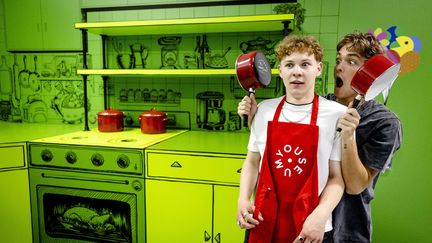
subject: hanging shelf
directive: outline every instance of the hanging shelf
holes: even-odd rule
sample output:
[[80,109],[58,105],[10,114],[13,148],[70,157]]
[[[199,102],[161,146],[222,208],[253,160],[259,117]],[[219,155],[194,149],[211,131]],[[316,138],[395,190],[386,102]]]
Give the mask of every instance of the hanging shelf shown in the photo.
[[188,34],[199,33],[197,34],[212,33],[242,32],[277,31],[282,31],[284,27],[283,23],[293,20],[294,14],[273,14],[269,15],[238,16],[228,17],[195,18],[185,19],[148,20],[136,21],[102,22],[95,22],[75,23],[75,29],[85,29],[90,33],[102,35],[113,36],[144,35],[173,34]]

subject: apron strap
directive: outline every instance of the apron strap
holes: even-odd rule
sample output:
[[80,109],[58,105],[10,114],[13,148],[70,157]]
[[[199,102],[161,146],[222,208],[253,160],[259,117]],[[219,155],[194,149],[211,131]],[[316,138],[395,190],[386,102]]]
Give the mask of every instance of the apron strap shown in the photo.
[[281,101],[276,109],[276,111],[273,118],[273,122],[278,122],[280,114],[282,110],[282,108],[286,99],[286,94]]
[[312,125],[316,125],[318,113],[319,102],[319,98],[317,94],[315,93],[312,107],[312,111],[310,124]]
[[[312,111],[310,123],[312,125],[316,125],[318,113],[319,102],[319,98],[317,94],[315,93],[312,107]],[[280,114],[286,98],[286,95],[285,95],[279,104],[276,110],[275,114],[273,118],[273,122],[278,122]]]

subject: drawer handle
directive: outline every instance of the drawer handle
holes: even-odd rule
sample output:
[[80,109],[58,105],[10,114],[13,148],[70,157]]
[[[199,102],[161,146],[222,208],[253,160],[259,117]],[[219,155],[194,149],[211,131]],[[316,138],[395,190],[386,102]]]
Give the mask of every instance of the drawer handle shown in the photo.
[[205,229],[204,234],[204,238],[205,242],[209,241],[211,238],[211,236]]
[[220,240],[221,236],[220,237],[221,233],[218,233],[215,237],[215,239],[216,243],[220,243],[221,242],[221,238]]
[[171,165],[171,167],[176,168],[182,168],[182,166],[178,161],[174,161]]
[[237,170],[238,171],[236,172],[240,174],[242,170],[242,168],[240,168]]

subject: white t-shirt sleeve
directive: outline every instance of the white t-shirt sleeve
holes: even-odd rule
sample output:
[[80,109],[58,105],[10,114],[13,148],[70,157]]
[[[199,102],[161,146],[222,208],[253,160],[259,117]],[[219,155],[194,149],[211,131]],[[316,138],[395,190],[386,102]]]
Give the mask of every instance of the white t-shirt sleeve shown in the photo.
[[341,157],[342,141],[341,136],[339,132],[338,131],[335,135],[335,139],[333,140],[333,144],[331,153],[329,159],[329,160],[338,161],[340,162],[342,158]]
[[277,97],[279,98],[268,99],[263,101],[258,104],[258,108],[254,118],[251,125],[250,136],[248,146],[248,150],[254,152],[259,152],[263,155],[265,147],[267,136],[267,131],[268,121],[272,120],[274,116],[276,109],[283,97]]
[[252,122],[250,132],[250,134],[248,146],[248,150],[252,152],[259,152],[259,148],[257,143],[255,131],[254,127],[255,119]]

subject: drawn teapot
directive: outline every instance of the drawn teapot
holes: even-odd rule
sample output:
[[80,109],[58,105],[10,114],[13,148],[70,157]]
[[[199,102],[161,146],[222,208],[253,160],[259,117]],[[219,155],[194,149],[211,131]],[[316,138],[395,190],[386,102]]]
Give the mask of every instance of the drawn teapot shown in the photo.
[[267,40],[261,37],[257,37],[256,39],[247,41],[248,42],[241,42],[240,44],[240,48],[244,54],[254,50],[259,50],[265,54],[274,52],[274,46],[276,45],[277,41],[278,40],[273,41],[269,40]]
[[274,48],[278,41],[278,40],[273,41],[269,40],[267,40],[261,37],[257,37],[256,39],[250,40],[246,42],[241,42],[240,44],[240,48],[243,53],[247,53],[254,50],[258,50],[262,52],[267,58],[271,67],[273,67],[277,60],[275,53]]

